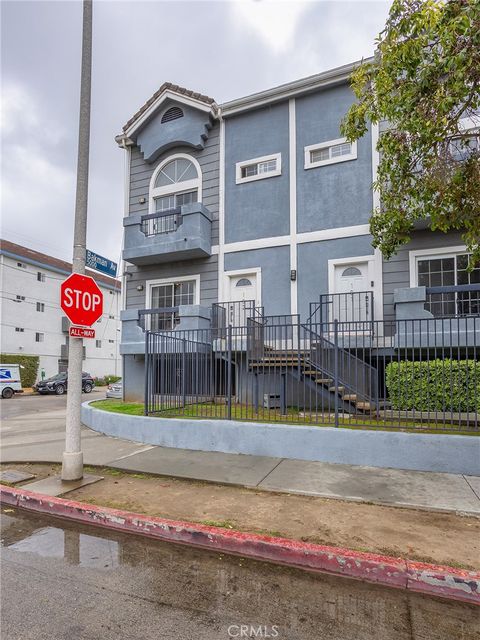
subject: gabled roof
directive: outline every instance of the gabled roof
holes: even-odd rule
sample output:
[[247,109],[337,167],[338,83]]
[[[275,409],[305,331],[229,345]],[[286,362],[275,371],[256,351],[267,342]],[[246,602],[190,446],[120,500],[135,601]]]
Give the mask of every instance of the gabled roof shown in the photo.
[[[28,248],[0,238],[0,253],[9,257],[20,258],[32,264],[49,268],[59,273],[70,274],[72,269],[72,264],[68,262]],[[120,291],[121,287],[121,282],[114,278],[109,277],[87,269],[86,274],[92,277],[100,284],[116,290]]]
[[217,108],[215,100],[210,97],[169,82],[164,82],[161,86],[129,120],[123,127],[124,132],[131,128],[134,123],[167,91],[185,98],[191,98],[191,99],[208,105],[216,114]]

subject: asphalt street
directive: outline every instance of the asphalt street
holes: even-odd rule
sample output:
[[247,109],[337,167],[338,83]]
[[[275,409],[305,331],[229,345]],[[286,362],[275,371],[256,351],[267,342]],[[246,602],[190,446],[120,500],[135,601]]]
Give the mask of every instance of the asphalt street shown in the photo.
[[277,638],[281,640],[400,640],[406,639],[467,640],[477,637],[478,611],[474,606],[428,598],[410,593],[244,559],[110,532],[99,528],[84,527],[3,508],[1,528],[2,597],[2,639],[7,640],[153,640],[228,640],[232,638]]

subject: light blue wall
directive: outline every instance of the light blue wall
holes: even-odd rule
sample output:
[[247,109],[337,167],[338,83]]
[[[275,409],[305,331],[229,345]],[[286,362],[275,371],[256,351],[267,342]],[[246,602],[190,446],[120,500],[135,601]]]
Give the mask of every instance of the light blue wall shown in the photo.
[[369,255],[373,254],[370,235],[308,243],[298,245],[297,263],[298,267],[298,310],[303,320],[308,317],[309,309],[309,303],[318,300],[319,294],[328,293],[328,260],[339,258]]
[[304,169],[304,147],[310,145],[340,138],[340,122],[355,99],[351,90],[346,84],[304,97],[296,99],[297,178],[297,228],[299,232],[355,225],[367,223],[372,209],[372,191],[371,136],[369,131],[357,144],[357,159],[310,169]]
[[261,299],[267,315],[286,314],[290,313],[290,266],[289,247],[280,247],[225,254],[225,271],[261,267],[262,293]]
[[[137,136],[137,144],[141,149],[146,162],[152,162],[162,153],[169,149],[183,145],[187,145],[197,149],[203,149],[211,126],[210,116],[206,113],[180,103],[168,100],[164,106],[141,130]],[[165,123],[161,122],[162,115],[172,106],[180,107],[184,113],[183,117]]]
[[[249,112],[246,114],[226,119],[225,124],[225,238],[227,243],[273,236],[289,234],[289,165],[288,152],[289,144],[288,121],[288,101],[278,105]],[[281,153],[282,175],[236,185],[235,180],[236,163],[272,154]]]

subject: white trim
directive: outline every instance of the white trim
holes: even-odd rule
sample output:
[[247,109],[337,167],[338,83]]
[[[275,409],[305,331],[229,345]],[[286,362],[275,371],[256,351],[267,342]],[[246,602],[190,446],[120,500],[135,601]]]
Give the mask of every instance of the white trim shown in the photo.
[[350,142],[350,146],[351,150],[349,154],[336,157],[332,157],[326,160],[321,160],[313,162],[311,159],[311,152],[318,150],[332,147],[337,145],[344,144],[348,142],[346,138],[339,138],[337,139],[310,145],[304,147],[304,169],[310,169],[357,159],[357,145],[356,141]]
[[237,277],[242,276],[246,277],[250,276],[254,274],[256,277],[256,301],[255,301],[258,306],[261,306],[262,294],[262,284],[261,275],[262,269],[259,267],[255,267],[251,268],[247,268],[235,270],[225,271],[223,275],[224,275],[224,286],[228,294],[228,300],[224,301],[230,301],[230,283],[231,279]]
[[373,184],[377,179],[378,175],[378,168],[380,160],[380,155],[377,149],[377,146],[379,138],[379,124],[377,123],[371,126],[372,159],[372,202],[374,211],[380,208],[380,195],[378,190],[374,189]]
[[[368,255],[329,259],[328,262],[328,293],[336,293],[335,268],[338,266],[355,264],[360,263],[368,263],[368,279],[369,281],[367,289],[374,292],[374,315],[375,320],[383,320],[383,293],[382,270],[382,263],[379,259],[379,252]],[[375,284],[371,286],[372,281]],[[380,324],[378,328],[380,331]]]
[[290,270],[295,270],[297,273],[297,277],[293,282],[290,278],[290,313],[295,315],[298,311],[298,280],[297,257],[297,209],[296,205],[297,197],[297,187],[296,178],[297,174],[296,167],[296,107],[295,98],[289,99],[289,174],[290,178],[289,193],[290,215]]
[[152,114],[156,111],[165,100],[169,99],[192,107],[198,110],[213,114],[213,105],[208,105],[203,102],[190,97],[182,96],[167,89],[145,110],[141,116],[133,122],[123,135],[129,137],[133,135],[136,130],[142,126],[145,121],[149,119]]
[[417,267],[416,269],[418,259],[423,257],[427,258],[431,256],[444,257],[451,257],[463,253],[468,253],[465,245],[456,245],[458,246],[413,250],[409,251],[409,255],[410,287],[418,287]]
[[[124,182],[124,217],[129,216],[130,210],[130,184],[131,162],[131,146],[124,144],[123,147],[125,151]],[[126,283],[126,264],[122,257],[121,258],[120,263],[121,287],[121,310],[126,309],[127,290]],[[122,247],[121,256],[123,257],[123,251],[125,247],[125,233],[122,233]]]
[[224,271],[224,255],[225,233],[225,124],[224,120],[220,117],[219,157],[219,217],[219,234],[218,257],[218,285],[217,300],[223,301]]
[[[236,163],[236,184],[241,184],[254,181],[281,175],[281,153],[276,153],[239,162]],[[276,168],[274,171],[253,175],[255,176],[242,177],[242,170],[244,167],[265,162],[271,161],[276,160]]]
[[[297,233],[296,238],[297,244],[330,240],[366,235],[370,234],[369,224],[320,230],[309,232]],[[222,247],[223,253],[229,253],[259,249],[285,246],[289,246],[292,241],[292,236],[288,235],[283,235],[256,239],[225,244]],[[220,255],[220,244],[218,251]]]
[[[202,173],[200,165],[196,158],[188,154],[182,153],[175,153],[161,161],[155,169],[150,180],[149,189],[149,213],[155,213],[154,199],[166,195],[172,195],[186,191],[197,189],[198,195],[198,202],[202,202]],[[192,162],[196,169],[198,175],[197,179],[190,180],[156,188],[154,186],[158,175],[165,165],[177,159],[185,159]]]
[[196,284],[195,289],[195,300],[194,304],[200,305],[200,274],[193,274],[195,275],[181,276],[174,276],[167,278],[148,280],[145,281],[145,307],[146,309],[150,308],[151,300],[151,290],[153,286],[172,284],[188,281],[195,281]]

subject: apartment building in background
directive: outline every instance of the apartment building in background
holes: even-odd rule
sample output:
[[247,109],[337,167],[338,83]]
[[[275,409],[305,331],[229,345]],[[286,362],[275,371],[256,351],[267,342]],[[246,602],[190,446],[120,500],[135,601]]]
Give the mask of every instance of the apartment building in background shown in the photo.
[[372,246],[368,220],[379,196],[371,188],[378,167],[377,141],[380,129],[374,124],[359,141],[350,143],[340,134],[340,123],[355,99],[348,80],[356,64],[351,64],[218,105],[214,99],[167,82],[163,85],[125,125],[116,141],[125,150],[127,168],[124,228],[125,294],[126,308],[122,312],[121,352],[124,359],[125,398],[143,400],[145,329],[160,331],[246,324],[245,309],[261,309],[262,317],[297,315],[304,324],[316,313],[328,320],[386,321],[416,313],[421,317],[466,316],[480,313],[479,270],[467,271],[468,256],[459,233],[432,232],[426,223],[415,230],[411,240],[388,262]]
[[[60,307],[60,285],[71,272],[70,263],[5,240],[0,240],[0,308],[1,328],[0,349],[1,353],[39,356],[39,378],[43,372],[46,378],[66,370],[68,362],[69,322]],[[95,279],[103,294],[104,314],[94,326],[97,338],[84,341],[84,359],[83,370],[96,377],[112,374],[121,376],[121,360],[119,354],[120,328],[121,281],[88,270],[88,274]]]

